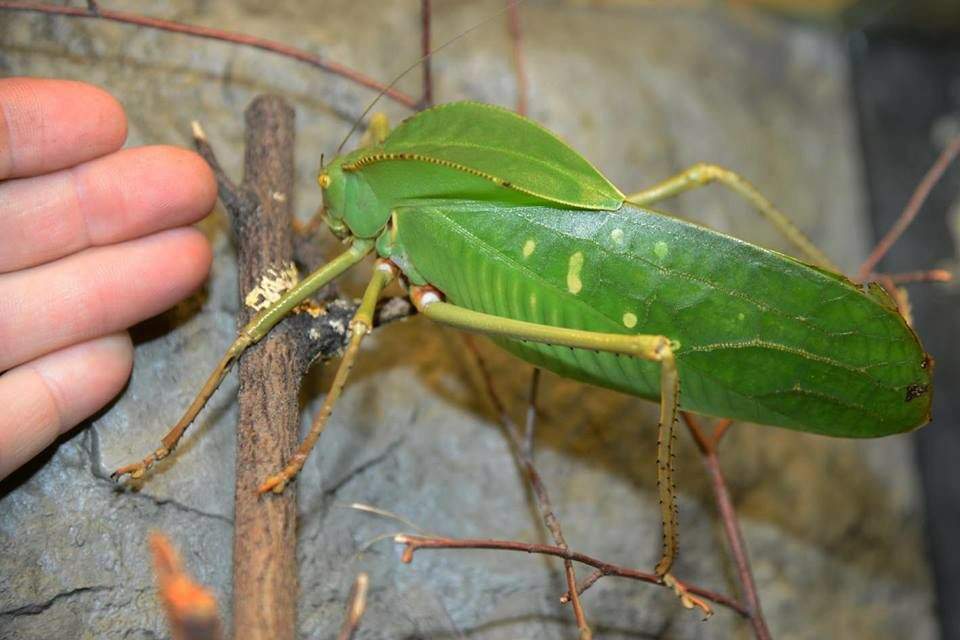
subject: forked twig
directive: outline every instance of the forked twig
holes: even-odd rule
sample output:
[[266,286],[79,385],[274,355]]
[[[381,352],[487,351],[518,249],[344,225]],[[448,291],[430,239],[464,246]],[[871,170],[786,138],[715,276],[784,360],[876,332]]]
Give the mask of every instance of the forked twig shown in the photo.
[[86,7],[77,7],[13,0],[0,0],[0,10],[31,12],[80,18],[99,19],[169,32],[185,34],[197,37],[242,45],[266,51],[299,61],[324,71],[344,78],[359,85],[375,91],[384,91],[387,97],[411,109],[417,109],[417,100],[403,92],[385,85],[362,73],[316,54],[277,41],[228,30],[189,24],[132,13],[104,9],[95,2],[88,2]]
[[[483,549],[509,551],[554,556],[594,567],[604,576],[622,577],[661,586],[666,586],[658,575],[608,563],[584,554],[557,546],[504,540],[486,539],[429,537],[401,534],[394,537],[394,541],[405,546],[401,560],[406,563],[412,562],[414,554],[417,550],[436,549]],[[722,594],[686,583],[681,584],[688,592],[729,608],[744,617],[749,617],[748,611],[737,601]]]

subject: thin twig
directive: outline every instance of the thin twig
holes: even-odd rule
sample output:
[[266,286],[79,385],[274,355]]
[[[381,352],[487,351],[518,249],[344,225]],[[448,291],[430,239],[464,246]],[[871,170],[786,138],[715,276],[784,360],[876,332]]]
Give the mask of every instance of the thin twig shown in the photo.
[[890,283],[894,285],[914,284],[919,283],[951,282],[953,279],[953,274],[949,271],[942,269],[933,269],[929,270],[922,270],[891,274],[886,274],[870,273],[865,280],[872,281],[884,278]]
[[423,86],[421,103],[424,108],[428,108],[433,106],[433,87],[431,45],[431,31],[432,21],[431,0],[421,0],[421,32],[422,78]]
[[338,635],[338,640],[351,640],[356,632],[360,621],[365,611],[367,594],[369,583],[369,576],[365,573],[361,572],[357,577],[350,594],[346,615],[342,626]]
[[95,3],[88,3],[86,8],[10,0],[0,0],[0,10],[32,12],[82,18],[100,19],[164,31],[184,34],[256,48],[299,61],[332,74],[337,75],[357,84],[375,91],[385,91],[386,96],[411,109],[417,109],[417,100],[401,91],[391,88],[358,71],[304,50],[276,41],[227,30],[188,24],[136,14],[104,9]]
[[711,436],[706,436],[697,419],[686,411],[681,413],[702,455],[711,478],[715,499],[723,527],[737,570],[746,603],[744,609],[758,640],[770,640],[771,637],[763,615],[747,552],[730,495],[720,466],[717,447],[732,422],[726,419],[719,421]]
[[192,121],[191,124],[195,147],[197,151],[210,167],[215,177],[218,187],[218,196],[228,211],[247,210],[256,206],[255,194],[239,187],[233,182],[223,169],[202,127],[198,121]]
[[[534,368],[531,382],[524,440],[521,440],[519,430],[507,411],[497,393],[487,366],[475,343],[470,336],[464,336],[464,340],[474,357],[483,379],[486,394],[499,417],[502,427],[510,440],[516,456],[524,469],[535,496],[544,523],[558,548],[568,549],[559,520],[555,513],[546,487],[532,457],[532,444],[536,421],[535,403],[539,380],[539,369]],[[586,640],[592,636],[576,587],[577,583],[575,570],[570,559],[564,559],[564,570],[573,611],[581,639]]]
[[528,107],[527,85],[521,23],[518,3],[513,0],[508,0],[508,28],[512,44],[512,51],[515,69],[517,97],[516,102],[516,113],[526,116]]
[[[605,562],[587,555],[557,546],[513,541],[489,539],[457,539],[438,537],[425,537],[402,534],[394,537],[394,541],[405,546],[401,560],[406,563],[412,562],[415,551],[423,549],[484,549],[510,551],[553,556],[581,563],[596,568],[605,576],[622,577],[660,586],[667,587],[656,574],[644,572]],[[749,617],[748,610],[735,600],[722,594],[686,583],[681,584],[687,591],[723,606],[727,607],[745,617]]]
[[916,217],[929,194],[952,162],[960,152],[960,135],[957,135],[944,149],[918,185],[900,216],[893,226],[881,240],[861,266],[858,275],[859,281],[865,281],[868,276],[901,235]]

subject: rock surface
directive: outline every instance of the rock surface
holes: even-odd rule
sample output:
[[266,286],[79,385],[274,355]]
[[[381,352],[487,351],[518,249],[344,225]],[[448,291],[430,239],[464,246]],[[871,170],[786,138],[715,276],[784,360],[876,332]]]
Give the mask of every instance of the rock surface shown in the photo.
[[[569,638],[575,635],[569,613],[556,600],[565,587],[559,562],[495,552],[423,552],[407,567],[386,535],[412,527],[345,508],[356,501],[399,513],[421,529],[447,535],[546,541],[508,448],[482,400],[475,372],[457,335],[415,319],[374,334],[340,406],[300,480],[301,638],[335,638],[351,581],[360,569],[371,573],[372,593],[359,638]],[[575,2],[523,6],[531,116],[561,134],[625,190],[643,187],[700,160],[722,163],[750,178],[843,266],[851,269],[866,252],[860,170],[842,44],[835,35],[744,13],[617,7],[591,10]],[[168,634],[153,592],[145,539],[151,528],[169,533],[197,579],[212,586],[226,611],[230,595],[234,382],[225,384],[177,454],[135,492],[118,490],[106,476],[110,469],[147,453],[189,400],[232,336],[237,297],[227,222],[219,210],[201,225],[217,249],[212,277],[203,293],[134,331],[138,345],[133,379],[118,401],[0,486],[0,638],[164,639]],[[723,459],[772,632],[778,638],[934,638],[933,598],[921,540],[918,492],[909,439],[838,441],[740,424],[723,444]],[[319,203],[313,179],[321,150],[329,156],[372,94],[345,81],[260,51],[108,23],[0,12],[0,73],[77,78],[105,86],[123,102],[130,119],[129,144],[189,144],[190,120],[201,121],[228,171],[236,176],[242,163],[243,109],[259,92],[282,93],[298,111],[298,206],[305,216]],[[659,533],[654,481],[655,417],[653,405],[546,375],[541,400],[545,416],[537,441],[537,459],[573,548],[616,562],[649,568],[657,558]],[[311,49],[383,80],[419,56],[417,1],[273,3],[169,0],[150,6],[153,15],[257,34]],[[585,595],[584,604],[597,638],[750,638],[750,630],[735,614],[722,609],[706,624],[678,607],[671,594],[650,586],[606,578]],[[735,593],[737,583],[715,515],[709,483],[691,441],[684,434],[678,459],[683,549],[677,575],[709,588]],[[438,101],[469,98],[512,106],[515,84],[508,34],[497,18],[434,58]],[[740,201],[716,187],[679,198],[663,207],[770,247],[786,248]],[[497,2],[443,2],[436,9],[436,45],[498,11]],[[499,390],[519,413],[527,385],[528,369],[485,346]],[[305,422],[330,378],[329,368],[307,380]],[[396,121],[408,113],[385,100],[380,105]],[[413,72],[399,86],[416,94],[420,77]],[[141,11],[141,3],[117,0],[109,8]]]

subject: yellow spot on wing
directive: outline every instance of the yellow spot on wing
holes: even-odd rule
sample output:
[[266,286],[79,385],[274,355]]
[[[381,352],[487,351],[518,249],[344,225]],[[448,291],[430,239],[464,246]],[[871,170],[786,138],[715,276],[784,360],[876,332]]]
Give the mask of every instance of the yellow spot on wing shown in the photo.
[[622,320],[625,327],[629,328],[633,328],[636,326],[638,319],[634,313],[630,312],[626,312],[623,316]]
[[666,242],[662,241],[655,242],[654,249],[653,249],[655,254],[658,258],[663,259],[667,256],[669,252],[669,248]]
[[536,247],[535,241],[529,238],[525,243],[522,250],[523,256],[524,258],[528,258],[534,251]]
[[580,276],[580,272],[584,262],[584,258],[583,253],[578,251],[570,256],[567,277],[567,285],[568,291],[574,294],[579,293],[582,288],[582,282]]

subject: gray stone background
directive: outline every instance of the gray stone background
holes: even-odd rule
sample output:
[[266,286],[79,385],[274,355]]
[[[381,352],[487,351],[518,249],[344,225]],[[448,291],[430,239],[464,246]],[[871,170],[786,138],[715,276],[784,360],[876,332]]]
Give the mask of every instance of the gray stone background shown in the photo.
[[[561,564],[544,558],[489,552],[422,552],[409,567],[386,536],[410,527],[345,508],[356,500],[399,513],[425,530],[448,535],[545,541],[503,437],[488,413],[474,370],[457,335],[415,319],[381,330],[370,340],[342,403],[299,481],[301,589],[299,627],[303,638],[335,638],[351,581],[359,570],[371,572],[372,590],[359,638],[572,638],[571,614],[556,602],[564,587]],[[867,249],[861,170],[843,45],[837,34],[756,14],[623,3],[597,8],[578,2],[530,2],[522,10],[532,117],[561,134],[625,190],[640,188],[699,160],[722,163],[743,173],[792,216],[844,267],[853,269]],[[228,223],[219,208],[201,224],[217,251],[206,289],[172,311],[136,329],[136,364],[130,385],[116,402],[0,487],[0,638],[168,638],[155,596],[145,539],[152,528],[170,534],[197,579],[213,587],[226,614],[230,603],[234,381],[224,385],[180,449],[137,492],[119,491],[106,476],[111,469],[149,451],[185,406],[232,337],[238,300]],[[918,489],[910,440],[842,441],[741,424],[725,439],[722,455],[771,630],[779,638],[934,638],[933,596],[922,541]],[[129,145],[161,143],[189,146],[190,120],[201,121],[229,173],[240,176],[244,108],[259,92],[281,93],[297,110],[298,209],[306,217],[320,200],[313,178],[322,152],[331,153],[372,94],[345,81],[260,51],[96,21],[0,13],[0,73],[76,78],[106,87],[123,102],[130,120]],[[658,556],[659,525],[655,497],[655,408],[648,403],[545,375],[541,400],[545,416],[537,441],[538,461],[572,546],[610,561],[650,568]],[[270,37],[315,51],[383,80],[418,58],[419,4],[416,0],[299,2],[172,0],[150,3],[110,0],[106,6]],[[680,608],[668,592],[647,585],[606,578],[585,595],[584,606],[598,638],[747,638],[745,623],[723,608],[707,623]],[[689,437],[682,436],[679,463],[682,555],[675,572],[694,583],[732,593],[737,585],[715,514],[709,482]],[[499,18],[434,58],[438,101],[467,98],[513,106],[515,81],[507,31]],[[740,201],[713,187],[672,201],[668,209],[767,246],[786,248]],[[464,30],[500,9],[500,2],[437,1],[434,44]],[[484,344],[505,400],[521,410],[530,371]],[[305,423],[330,380],[329,366],[309,379],[303,394]],[[420,78],[415,72],[399,86],[416,95]],[[382,101],[394,122],[408,112]]]

